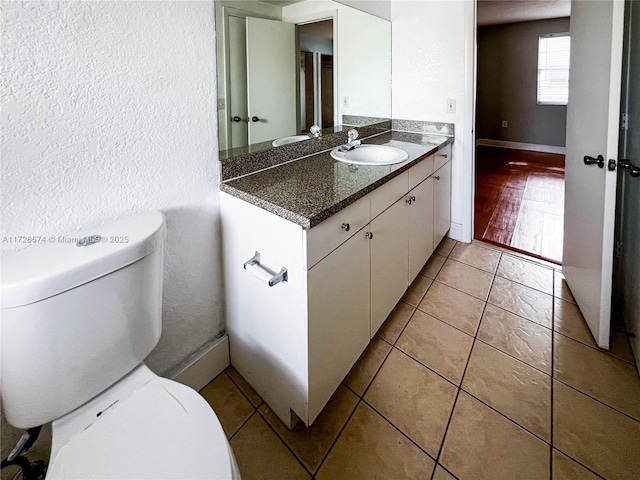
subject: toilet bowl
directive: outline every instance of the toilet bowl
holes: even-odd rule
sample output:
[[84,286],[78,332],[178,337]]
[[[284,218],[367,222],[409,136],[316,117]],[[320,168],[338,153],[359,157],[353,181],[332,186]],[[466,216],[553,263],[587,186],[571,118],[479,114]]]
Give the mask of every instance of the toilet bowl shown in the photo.
[[208,403],[194,389],[154,374],[144,363],[144,359],[158,343],[161,331],[164,216],[158,212],[150,212],[89,230],[54,242],[35,246],[3,258],[0,294],[2,314],[0,390],[6,419],[14,426],[26,429],[52,422],[52,450],[46,478],[50,480],[91,479],[240,479],[234,457],[221,425]]

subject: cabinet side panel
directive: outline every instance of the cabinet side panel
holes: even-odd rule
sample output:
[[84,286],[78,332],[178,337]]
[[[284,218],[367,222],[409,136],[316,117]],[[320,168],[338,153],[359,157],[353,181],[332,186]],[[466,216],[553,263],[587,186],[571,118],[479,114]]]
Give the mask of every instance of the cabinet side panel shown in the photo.
[[309,296],[309,357],[310,379],[309,422],[314,420],[369,343],[369,295],[370,277],[368,241],[362,230],[309,270],[308,276]]
[[[306,274],[301,227],[221,191],[220,197],[222,226],[224,278],[226,306],[226,326],[229,334],[231,362],[285,423],[290,424],[290,408],[302,419],[307,418],[308,386],[308,374],[306,288]],[[282,266],[288,269],[288,281],[279,283],[271,287],[242,266],[259,251],[261,264],[273,272],[279,272]]]

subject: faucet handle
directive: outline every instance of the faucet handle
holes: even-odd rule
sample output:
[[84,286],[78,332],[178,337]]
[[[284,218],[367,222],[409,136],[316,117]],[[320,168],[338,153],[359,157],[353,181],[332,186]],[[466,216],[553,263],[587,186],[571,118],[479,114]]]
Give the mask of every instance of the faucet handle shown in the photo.
[[320,133],[321,132],[321,128],[317,125],[316,126],[315,124],[310,127],[309,132],[314,135],[316,135]]
[[358,138],[359,134],[357,130],[356,129],[352,129],[348,131],[348,139],[349,143],[353,142],[354,140]]

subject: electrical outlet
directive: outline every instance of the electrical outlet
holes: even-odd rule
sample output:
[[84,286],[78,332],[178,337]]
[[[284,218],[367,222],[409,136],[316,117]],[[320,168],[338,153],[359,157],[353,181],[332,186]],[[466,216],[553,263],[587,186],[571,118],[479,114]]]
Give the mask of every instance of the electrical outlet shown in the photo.
[[507,120],[503,120],[502,123],[502,128],[508,128],[508,122]]
[[342,104],[343,108],[349,108],[349,97],[347,96],[343,96],[343,100]]
[[457,113],[456,112],[456,100],[454,99],[449,99],[448,98],[447,103],[446,113],[453,114]]
[[224,110],[225,108],[225,99],[223,98],[218,98],[218,102],[217,106],[218,110]]

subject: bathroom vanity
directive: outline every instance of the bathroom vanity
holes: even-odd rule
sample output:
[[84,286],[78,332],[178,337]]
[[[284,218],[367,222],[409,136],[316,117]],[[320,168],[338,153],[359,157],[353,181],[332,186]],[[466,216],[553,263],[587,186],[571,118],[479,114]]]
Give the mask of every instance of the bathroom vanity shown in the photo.
[[221,213],[226,291],[226,314],[232,364],[256,390],[284,423],[293,428],[299,417],[307,426],[313,422],[449,229],[450,221],[451,157],[452,138],[389,131],[363,141],[401,148],[409,154],[408,161],[392,166],[354,166],[335,161],[325,152],[225,182],[221,186]]

